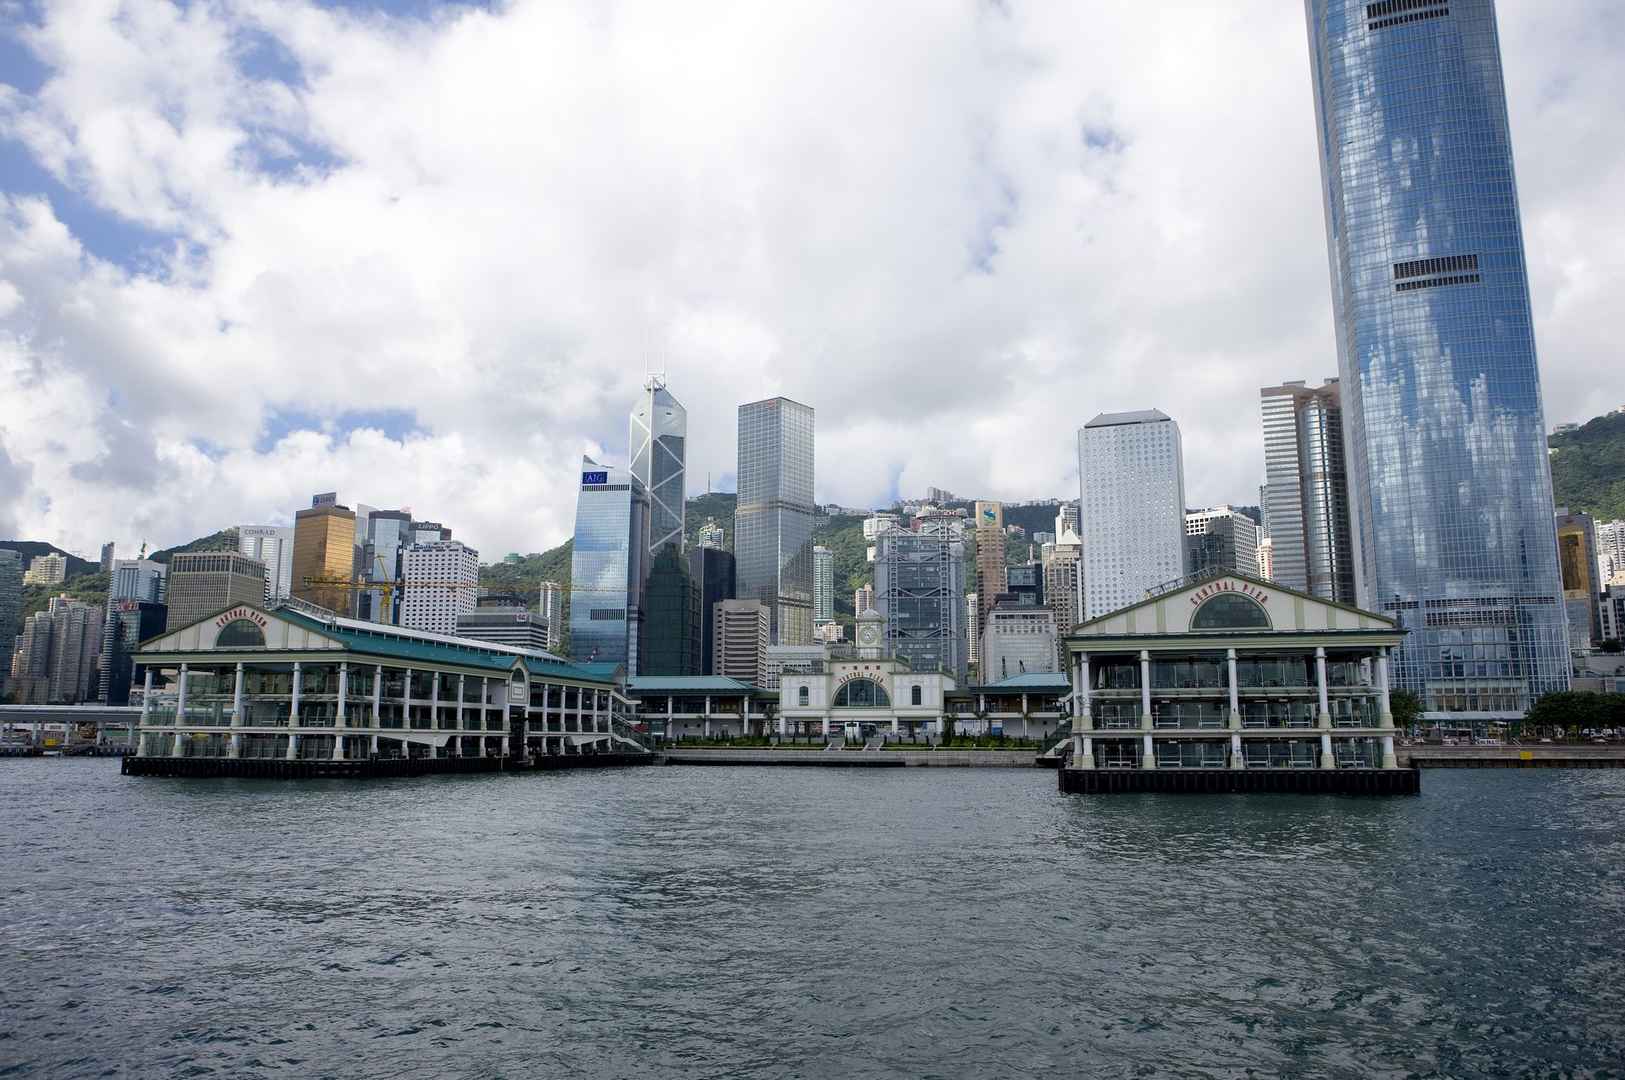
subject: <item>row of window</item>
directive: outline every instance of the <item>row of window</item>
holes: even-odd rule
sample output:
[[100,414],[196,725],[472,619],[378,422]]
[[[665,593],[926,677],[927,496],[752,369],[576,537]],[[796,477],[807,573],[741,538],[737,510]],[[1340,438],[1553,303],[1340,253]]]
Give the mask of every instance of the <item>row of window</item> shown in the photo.
[[1373,21],[1368,24],[1370,29],[1377,30],[1439,17],[1449,15],[1449,7],[1435,9]]
[[1479,283],[1481,279],[1479,274],[1470,274],[1414,281],[1400,282],[1395,285],[1395,292],[1404,292],[1427,288],[1442,286]]
[[1478,270],[1478,256],[1474,254],[1465,255],[1437,257],[1394,263],[1393,271],[1395,280],[1426,276],[1430,275]]
[[1397,14],[1435,6],[1440,4],[1443,0],[1379,0],[1379,2],[1370,3],[1365,6],[1368,19],[1377,19]]

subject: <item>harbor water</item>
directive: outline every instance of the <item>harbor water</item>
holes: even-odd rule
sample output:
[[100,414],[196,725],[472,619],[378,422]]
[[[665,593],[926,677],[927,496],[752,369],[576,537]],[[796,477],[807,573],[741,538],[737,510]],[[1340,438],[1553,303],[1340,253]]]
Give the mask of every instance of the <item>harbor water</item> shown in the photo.
[[1475,1077],[1617,1075],[1625,1065],[1625,770],[1429,772],[1420,798],[1058,795],[1053,772],[1018,770],[638,769],[363,782],[185,781],[121,777],[117,760],[14,759],[0,762],[0,1077],[817,1077],[1128,1076]]

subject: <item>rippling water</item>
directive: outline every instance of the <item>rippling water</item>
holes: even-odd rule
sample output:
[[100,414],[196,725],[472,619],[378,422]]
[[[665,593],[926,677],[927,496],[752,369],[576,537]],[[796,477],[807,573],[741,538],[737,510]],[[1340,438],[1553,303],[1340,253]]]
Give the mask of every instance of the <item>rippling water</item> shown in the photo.
[[291,784],[122,778],[111,761],[3,760],[0,772],[0,1076],[583,1076],[587,1077],[1382,1076],[1620,1075],[1625,1037],[1625,771],[1429,772],[1421,799],[1058,796],[1053,773],[1035,771],[687,769]]

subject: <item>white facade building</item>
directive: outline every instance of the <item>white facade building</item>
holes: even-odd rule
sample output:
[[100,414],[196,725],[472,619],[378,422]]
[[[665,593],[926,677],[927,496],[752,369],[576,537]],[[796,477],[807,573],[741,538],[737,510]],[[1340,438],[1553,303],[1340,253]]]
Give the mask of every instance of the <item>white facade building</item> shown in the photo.
[[537,612],[547,624],[548,651],[558,651],[562,643],[562,631],[565,621],[564,610],[565,590],[563,585],[553,581],[540,582]]
[[479,552],[457,541],[444,540],[410,545],[403,554],[403,574],[407,584],[401,604],[401,625],[406,628],[455,635],[459,617],[476,611],[479,568]]
[[1060,671],[1060,652],[1054,612],[1050,608],[1002,603],[989,611],[982,634],[982,682],[989,684],[1024,674]]
[[877,511],[863,521],[862,529],[864,540],[872,544],[881,532],[890,527],[898,526],[901,522],[901,518],[897,513],[886,511]]
[[1141,600],[1152,587],[1183,577],[1185,572],[1184,521],[1185,507],[1181,439],[1178,424],[1158,410],[1098,415],[1079,432],[1080,512],[1083,519],[1085,618],[1092,618]]
[[821,668],[830,656],[830,648],[822,643],[807,645],[782,645],[768,646],[765,651],[765,660],[758,685],[764,689],[776,689],[780,687],[783,676],[789,672],[807,671]]
[[292,595],[294,527],[243,525],[238,527],[238,553],[265,563],[266,569],[266,601],[286,599]]
[[1597,524],[1595,528],[1597,547],[1598,578],[1605,586],[1625,586],[1625,521],[1611,521]]

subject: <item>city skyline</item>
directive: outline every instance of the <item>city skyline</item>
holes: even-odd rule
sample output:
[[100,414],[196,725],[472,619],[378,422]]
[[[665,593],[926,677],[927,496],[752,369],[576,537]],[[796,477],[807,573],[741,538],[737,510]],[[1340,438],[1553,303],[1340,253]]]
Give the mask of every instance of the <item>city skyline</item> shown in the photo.
[[[38,538],[78,552],[170,546],[233,522],[286,522],[310,490],[366,491],[378,506],[431,505],[484,552],[544,550],[568,536],[578,457],[620,458],[626,408],[656,356],[690,406],[689,489],[732,486],[729,410],[738,402],[781,392],[822,412],[819,501],[877,505],[933,485],[1009,501],[1071,490],[1067,428],[1152,396],[1185,430],[1193,503],[1248,502],[1263,444],[1247,406],[1255,387],[1329,373],[1334,361],[1302,13],[1251,2],[1157,30],[1122,10],[897,11],[875,18],[821,10],[797,34],[809,68],[748,70],[762,88],[765,113],[712,108],[697,87],[666,82],[656,96],[635,64],[578,102],[583,128],[630,138],[637,167],[614,185],[583,188],[505,98],[456,146],[424,123],[411,82],[357,80],[350,56],[385,55],[391,72],[429,72],[472,95],[534,69],[534,99],[603,84],[551,49],[549,18],[529,4],[493,12],[423,3],[413,34],[381,39],[376,25],[326,12],[310,37],[277,20],[246,30],[232,4],[195,10],[199,25],[221,31],[180,45],[156,1],[106,34],[139,92],[107,100],[109,54],[73,45],[71,24],[32,4],[3,77],[16,92],[0,130],[5,266],[0,319],[8,333],[0,389],[12,406],[0,432],[0,535]],[[1625,167],[1618,36],[1599,35],[1584,3],[1558,10],[1524,0],[1500,5],[1548,420],[1583,420],[1625,401],[1625,375],[1612,366],[1606,298],[1622,285],[1615,192]],[[149,160],[103,117],[115,109],[176,127],[172,146]],[[683,49],[738,54],[737,25],[672,25]],[[685,137],[656,146],[628,109],[668,103]],[[897,19],[917,26],[902,56],[852,55],[849,42],[883,39]],[[779,110],[773,103],[818,96],[859,118],[831,143],[826,110]],[[638,243],[621,243],[630,190],[662,192],[641,212]],[[1224,290],[1188,277],[1189,261],[1227,256]],[[273,61],[256,66],[221,43],[264,33]],[[806,82],[821,57],[850,73],[840,89]],[[291,106],[266,129],[249,105],[269,95]],[[959,133],[981,115],[994,138],[976,154]],[[1128,63],[1140,48],[1170,59],[1151,80]],[[404,156],[443,162],[433,183],[400,166]],[[1221,161],[1197,188],[1181,180],[1191,159]],[[909,109],[857,109],[894,85]],[[164,70],[198,73],[184,106]],[[1012,72],[983,59],[1012,52],[1039,61]],[[788,28],[771,18],[754,31],[778,42]],[[1242,94],[1232,64],[1258,73]]]

